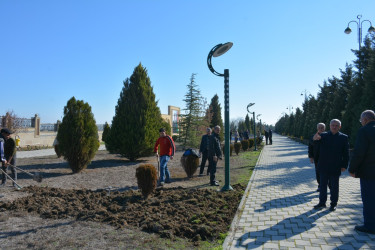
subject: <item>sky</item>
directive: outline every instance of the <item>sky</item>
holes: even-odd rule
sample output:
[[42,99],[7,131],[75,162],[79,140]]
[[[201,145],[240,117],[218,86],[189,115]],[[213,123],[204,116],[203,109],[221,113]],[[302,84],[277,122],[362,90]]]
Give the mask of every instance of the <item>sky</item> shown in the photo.
[[[30,118],[37,114],[41,117],[41,123],[53,123],[62,119],[64,106],[71,97],[87,102],[91,107],[97,123],[111,123],[124,80],[131,76],[135,67],[140,63],[147,69],[162,114],[167,114],[169,105],[185,108],[184,98],[192,73],[196,74],[196,80],[202,96],[209,102],[214,95],[218,93],[220,104],[224,107],[224,78],[212,75],[207,66],[207,55],[214,46],[221,43],[233,42],[233,46],[226,54],[212,59],[213,68],[220,73],[229,68],[230,100],[230,119],[244,118],[247,113],[246,107],[250,103],[256,104],[250,109],[261,115],[262,122],[273,125],[281,115],[302,106],[305,94],[316,96],[323,82],[333,76],[340,77],[340,70],[355,59],[352,49],[358,49],[358,35],[356,23],[351,23],[352,34],[343,33],[350,20],[357,20],[357,15],[362,14],[362,20],[370,20],[375,27],[375,0],[316,0],[312,1],[290,0],[238,1],[206,0],[175,1],[167,0],[62,0],[0,0],[0,77],[1,95],[0,116],[11,110],[17,117]],[[369,22],[363,22],[363,38],[367,33]]]

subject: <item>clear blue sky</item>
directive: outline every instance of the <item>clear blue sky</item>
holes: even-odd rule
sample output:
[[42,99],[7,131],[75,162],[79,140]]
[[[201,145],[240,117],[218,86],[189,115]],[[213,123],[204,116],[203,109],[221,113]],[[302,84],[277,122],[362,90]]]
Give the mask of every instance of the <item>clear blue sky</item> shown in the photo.
[[[209,101],[217,93],[223,108],[223,78],[215,76],[208,70],[206,62],[208,52],[217,44],[230,41],[235,44],[225,55],[213,59],[213,66],[217,71],[230,70],[230,119],[245,117],[247,103],[255,102],[254,110],[262,115],[262,121],[270,124],[275,123],[282,112],[288,112],[287,106],[300,107],[304,97],[300,95],[305,89],[315,96],[324,80],[334,75],[339,76],[339,69],[344,68],[346,63],[352,63],[354,56],[350,49],[358,49],[356,25],[352,24],[352,34],[347,35],[343,32],[349,22],[361,14],[375,24],[375,0],[324,0],[304,1],[298,0],[274,1],[214,1],[120,0],[116,1],[74,0],[53,1],[29,0],[0,0],[0,74],[1,96],[0,115],[12,110],[19,117],[31,118],[36,113],[40,115],[42,123],[55,122],[63,117],[63,108],[72,96],[90,103],[97,123],[111,122],[124,80],[131,75],[135,67],[141,62],[147,69],[162,113],[167,113],[168,104],[184,108],[183,98],[192,73],[197,73],[196,80],[202,94]],[[363,36],[368,33],[369,23],[363,23]]]

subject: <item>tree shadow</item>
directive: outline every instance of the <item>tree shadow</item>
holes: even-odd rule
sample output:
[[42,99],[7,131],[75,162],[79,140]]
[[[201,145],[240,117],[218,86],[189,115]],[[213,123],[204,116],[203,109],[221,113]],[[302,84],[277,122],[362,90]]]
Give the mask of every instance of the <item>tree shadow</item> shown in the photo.
[[291,196],[280,198],[274,199],[266,202],[262,204],[263,208],[255,210],[255,212],[264,212],[274,208],[277,209],[289,207],[301,204],[310,202],[312,199],[317,198],[319,197],[319,193],[317,193],[313,191],[309,192],[307,192]]
[[32,233],[36,233],[38,230],[56,228],[62,226],[70,225],[71,224],[75,222],[73,221],[69,221],[71,222],[57,223],[52,225],[44,226],[39,227],[31,229],[24,231],[10,231],[0,232],[0,239],[3,238],[13,237],[17,236],[24,235]]
[[285,240],[314,228],[317,225],[313,223],[320,218],[328,214],[330,210],[318,211],[313,209],[306,212],[295,217],[289,217],[266,229],[252,232],[247,232],[238,239],[236,243],[236,247],[244,247],[247,249],[251,249],[258,248],[274,238],[277,238],[277,241]]

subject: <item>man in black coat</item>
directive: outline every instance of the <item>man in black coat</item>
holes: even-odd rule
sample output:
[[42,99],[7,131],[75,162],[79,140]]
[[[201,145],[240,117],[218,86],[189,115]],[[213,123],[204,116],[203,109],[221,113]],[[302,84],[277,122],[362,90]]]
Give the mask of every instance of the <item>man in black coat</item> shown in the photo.
[[266,145],[268,145],[269,133],[269,132],[265,130],[264,133],[265,135]]
[[[309,142],[308,149],[308,156],[310,160],[311,163],[314,163],[315,167],[316,178],[318,185],[317,193],[318,192],[320,191],[320,176],[318,168],[319,155],[320,145],[320,141],[313,141],[313,136],[312,136]],[[320,134],[324,132],[325,132],[325,124],[323,123],[318,123],[317,126],[317,133]]]
[[270,128],[268,134],[269,132],[269,144],[272,145],[272,131]]
[[[202,159],[200,167],[200,171],[199,175],[202,176],[203,174],[205,165],[208,157],[209,139],[210,136],[212,131],[211,132],[211,128],[207,128],[206,130],[206,134],[202,136],[200,147],[199,154],[202,155]],[[209,167],[207,170],[207,175],[209,175]]]
[[364,225],[354,227],[358,231],[373,234],[375,234],[375,113],[371,110],[366,110],[361,114],[360,121],[363,127],[358,132],[354,149],[350,163],[349,172],[352,177],[360,178],[361,193],[363,206]]
[[329,182],[331,186],[331,193],[330,198],[331,202],[330,206],[330,210],[335,212],[339,196],[339,178],[342,172],[346,170],[348,166],[349,156],[349,149],[348,136],[338,131],[341,129],[341,123],[337,118],[330,121],[330,132],[320,134],[316,133],[313,137],[314,141],[320,140],[320,146],[318,166],[320,177],[320,188],[319,203],[314,208],[319,209],[326,207],[327,195],[327,187]]
[[216,125],[212,134],[209,138],[210,139],[209,144],[208,156],[210,175],[210,185],[213,186],[219,186],[218,182],[216,180],[215,176],[217,163],[218,159],[222,159],[222,154],[220,146],[220,136],[219,138],[220,130],[220,126]]

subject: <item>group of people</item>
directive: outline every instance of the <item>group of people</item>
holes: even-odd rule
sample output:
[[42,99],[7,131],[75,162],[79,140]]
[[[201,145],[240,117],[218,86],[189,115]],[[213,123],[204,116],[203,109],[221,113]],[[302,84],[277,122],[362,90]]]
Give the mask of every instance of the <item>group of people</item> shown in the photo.
[[[212,133],[211,127],[206,129],[206,134],[202,136],[199,153],[202,157],[200,168],[200,176],[204,175],[203,174],[205,165],[208,159],[209,165],[207,172],[207,175],[210,174],[210,186],[219,186],[219,184],[216,180],[216,168],[218,159],[222,159],[222,154],[220,146],[220,139],[219,135],[221,130],[220,126],[215,126]],[[171,175],[167,165],[168,161],[174,157],[175,151],[175,144],[172,138],[166,134],[165,128],[161,128],[159,131],[159,137],[156,142],[154,148],[154,152],[160,160],[160,170],[158,184],[159,186],[163,186],[166,183],[171,183]]]
[[231,140],[233,135],[234,135],[234,139],[235,143],[239,142],[237,141],[248,140],[250,135],[250,134],[248,130],[247,130],[244,132],[238,132],[238,130],[235,130],[233,134],[231,130],[230,133],[230,142]]
[[[8,167],[10,166],[11,172],[11,177],[15,182],[17,179],[17,174],[15,166],[16,166],[16,144],[14,139],[9,136],[13,133],[8,129],[6,128],[2,128],[0,134],[0,151],[2,179],[0,186],[5,186],[6,184],[7,179],[7,175],[6,175]],[[16,185],[13,181],[13,186],[16,187]]]
[[265,137],[266,143],[267,146],[269,144],[272,145],[272,131],[270,128],[267,132],[267,130],[264,130]]
[[363,205],[363,209],[364,225],[358,225],[354,228],[358,231],[375,234],[375,113],[371,110],[367,110],[361,113],[360,120],[362,127],[358,132],[354,149],[349,161],[349,145],[348,136],[340,132],[341,126],[341,121],[337,119],[330,120],[330,130],[325,133],[325,123],[317,123],[317,133],[313,135],[309,142],[308,151],[308,155],[310,162],[315,164],[316,179],[318,184],[319,198],[319,202],[313,209],[321,209],[326,207],[327,195],[327,186],[330,190],[330,211],[335,211],[337,207],[339,196],[339,180],[341,173],[348,169],[350,175],[356,178],[360,178],[361,193]]

